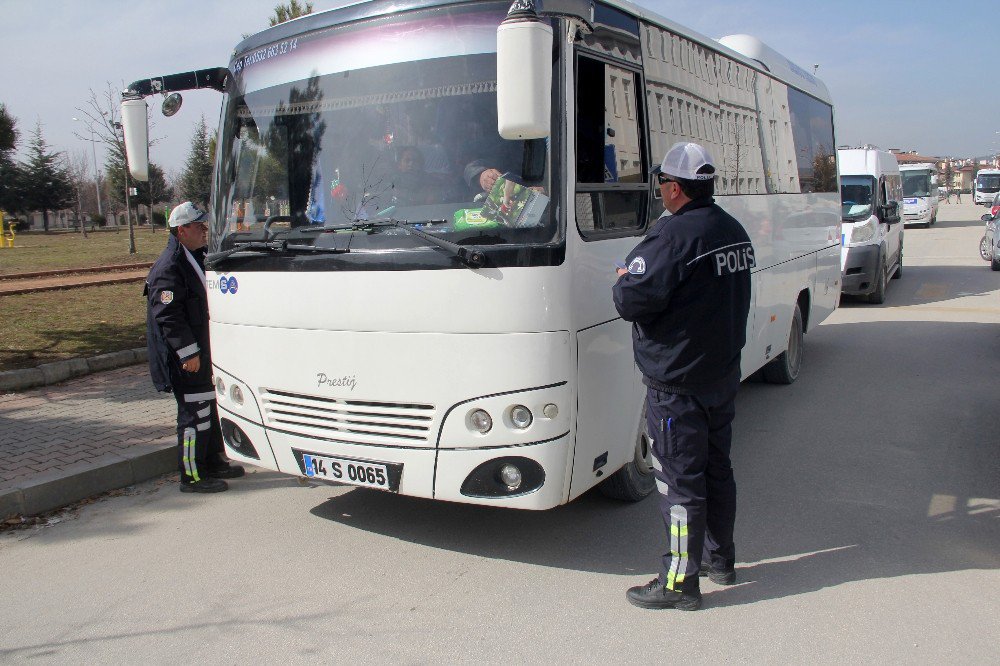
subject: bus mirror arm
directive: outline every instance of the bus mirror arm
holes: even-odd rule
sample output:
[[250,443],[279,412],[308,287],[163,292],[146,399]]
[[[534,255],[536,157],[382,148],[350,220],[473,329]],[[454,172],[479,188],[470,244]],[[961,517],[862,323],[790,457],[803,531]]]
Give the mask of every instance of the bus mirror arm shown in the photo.
[[156,94],[207,88],[224,92],[229,79],[229,70],[224,67],[217,67],[162,76],[134,81],[122,93],[122,99],[138,99]]

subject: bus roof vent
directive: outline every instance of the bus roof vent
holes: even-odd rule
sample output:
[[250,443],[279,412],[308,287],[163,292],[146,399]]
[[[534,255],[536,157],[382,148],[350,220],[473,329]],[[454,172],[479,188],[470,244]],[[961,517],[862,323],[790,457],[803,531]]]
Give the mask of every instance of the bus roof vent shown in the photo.
[[770,47],[757,38],[746,34],[727,35],[719,39],[719,43],[746,57],[759,63],[767,71],[776,76],[801,89],[825,100],[829,101],[829,93],[824,83],[809,72]]

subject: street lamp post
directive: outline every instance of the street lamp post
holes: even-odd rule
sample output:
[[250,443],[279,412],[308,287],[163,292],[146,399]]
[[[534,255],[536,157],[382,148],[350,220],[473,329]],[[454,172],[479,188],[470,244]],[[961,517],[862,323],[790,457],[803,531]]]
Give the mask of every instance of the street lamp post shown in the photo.
[[[98,164],[96,156],[96,141],[94,138],[94,133],[93,128],[90,128],[91,139],[89,140],[92,144],[92,148],[95,170],[95,192],[97,199],[98,215],[103,217],[99,183],[100,179],[100,173],[98,168]],[[78,117],[73,117],[73,121],[80,121]]]

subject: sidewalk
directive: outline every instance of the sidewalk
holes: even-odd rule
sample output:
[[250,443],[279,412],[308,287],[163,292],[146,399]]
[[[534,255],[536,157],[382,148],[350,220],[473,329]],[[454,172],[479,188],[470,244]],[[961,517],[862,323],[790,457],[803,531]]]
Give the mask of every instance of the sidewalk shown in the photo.
[[129,485],[176,469],[176,407],[171,394],[157,393],[150,382],[147,365],[141,364],[92,375],[20,393],[0,395],[0,519],[9,514],[34,515],[99,493]]

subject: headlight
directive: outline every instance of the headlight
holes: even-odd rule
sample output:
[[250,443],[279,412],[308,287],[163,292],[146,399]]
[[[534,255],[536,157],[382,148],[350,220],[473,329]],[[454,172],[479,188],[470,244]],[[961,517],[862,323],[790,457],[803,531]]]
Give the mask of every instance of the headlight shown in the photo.
[[853,227],[851,238],[851,243],[863,243],[872,240],[875,234],[875,226],[872,220],[870,218],[869,221],[862,225]]
[[469,421],[471,428],[482,434],[488,433],[492,428],[493,423],[491,417],[485,410],[477,409],[470,414]]
[[516,405],[511,408],[510,415],[511,422],[515,429],[526,429],[531,425],[533,418],[531,411],[526,406],[520,405]]
[[230,397],[236,404],[241,405],[244,403],[244,398],[242,390],[239,386],[234,384],[230,389]]
[[219,394],[225,396],[225,384],[222,378],[218,377],[215,381],[216,389]]

